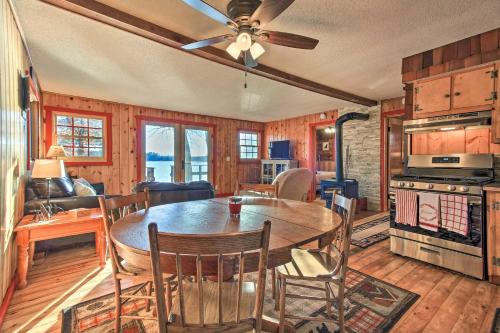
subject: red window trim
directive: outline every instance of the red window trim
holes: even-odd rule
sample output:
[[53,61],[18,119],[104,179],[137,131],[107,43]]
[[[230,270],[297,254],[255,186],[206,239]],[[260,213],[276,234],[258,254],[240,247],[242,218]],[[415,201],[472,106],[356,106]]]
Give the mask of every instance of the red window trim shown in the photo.
[[[237,128],[236,134],[237,150],[237,160],[238,164],[251,164],[260,163],[262,156],[263,149],[262,148],[262,131],[260,130],[251,129],[247,128]],[[240,133],[248,133],[257,134],[257,142],[258,152],[257,154],[258,158],[256,159],[244,159],[240,158],[240,136],[239,138]]]
[[106,144],[105,149],[105,161],[65,161],[65,165],[70,166],[108,166],[112,165],[112,114],[105,112],[99,112],[82,110],[59,107],[45,106],[44,108],[46,115],[46,125],[45,132],[46,140],[45,153],[46,155],[52,143],[53,131],[54,130],[53,117],[53,112],[62,112],[77,115],[102,117],[106,118],[105,135]]
[[142,140],[143,136],[143,124],[147,122],[166,124],[174,124],[192,126],[207,127],[211,128],[213,133],[212,142],[212,180],[208,180],[216,187],[217,173],[217,139],[216,132],[217,126],[211,123],[191,121],[173,119],[157,117],[136,115],[135,117],[136,123],[136,148],[137,156],[136,154],[137,172],[137,182],[141,182],[144,178],[142,170],[142,156],[143,144]]

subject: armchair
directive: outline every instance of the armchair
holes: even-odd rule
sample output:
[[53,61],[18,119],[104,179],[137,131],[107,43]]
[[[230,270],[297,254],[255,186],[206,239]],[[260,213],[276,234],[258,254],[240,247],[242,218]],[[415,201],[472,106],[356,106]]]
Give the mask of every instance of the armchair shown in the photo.
[[308,168],[296,168],[294,169],[290,169],[278,175],[275,179],[272,184],[242,184],[238,182],[236,188],[235,195],[240,195],[242,191],[252,194],[264,195],[266,194],[276,198],[287,199],[301,201],[306,201],[308,192],[310,190],[314,175]]

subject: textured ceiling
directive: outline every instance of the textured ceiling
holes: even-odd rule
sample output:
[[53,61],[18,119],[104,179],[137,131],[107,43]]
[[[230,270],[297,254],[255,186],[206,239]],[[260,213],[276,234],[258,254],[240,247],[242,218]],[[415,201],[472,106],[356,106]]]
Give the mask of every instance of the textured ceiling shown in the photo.
[[[42,85],[46,90],[181,111],[264,121],[317,112],[349,104],[345,102],[288,86],[252,75],[248,77],[248,89],[243,89],[244,76],[242,72],[184,53],[33,0],[14,0]],[[306,35],[320,40],[318,47],[312,51],[292,49],[269,44],[265,45],[267,52],[259,59],[262,63],[311,80],[376,100],[402,95],[400,70],[402,57],[420,52],[498,27],[499,0],[419,0],[297,0],[285,12],[265,28]],[[226,33],[227,29],[184,4],[181,0],[101,0],[107,4],[193,38],[205,38]],[[228,0],[206,0],[224,12]]]

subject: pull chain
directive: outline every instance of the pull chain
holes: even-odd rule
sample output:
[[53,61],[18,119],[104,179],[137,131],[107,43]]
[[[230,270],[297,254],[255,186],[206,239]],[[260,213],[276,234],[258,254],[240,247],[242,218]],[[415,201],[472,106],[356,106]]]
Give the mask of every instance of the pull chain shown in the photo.
[[246,70],[245,72],[245,76],[244,87],[246,90],[247,86],[247,76],[248,72]]

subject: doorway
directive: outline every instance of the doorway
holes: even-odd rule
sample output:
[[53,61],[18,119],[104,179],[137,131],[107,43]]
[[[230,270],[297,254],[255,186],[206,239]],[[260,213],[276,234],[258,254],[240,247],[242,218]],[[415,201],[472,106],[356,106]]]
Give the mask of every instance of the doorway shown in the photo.
[[404,169],[404,160],[403,137],[402,125],[405,118],[405,109],[383,112],[381,113],[381,157],[380,161],[381,165],[381,180],[380,184],[381,202],[381,210],[385,212],[388,208],[388,198],[390,178],[394,175],[403,173]]
[[176,182],[207,181],[213,181],[213,159],[212,155],[213,127],[209,126],[187,125],[165,121],[151,120],[139,121],[140,131],[140,137],[138,141],[139,148],[138,165],[139,173],[138,181]]
[[404,159],[403,148],[403,121],[402,117],[394,117],[388,119],[388,123],[387,132],[388,130],[387,150],[388,154],[387,155],[387,179],[390,180],[394,175],[403,173],[404,164],[403,157]]

